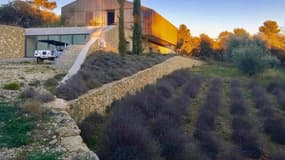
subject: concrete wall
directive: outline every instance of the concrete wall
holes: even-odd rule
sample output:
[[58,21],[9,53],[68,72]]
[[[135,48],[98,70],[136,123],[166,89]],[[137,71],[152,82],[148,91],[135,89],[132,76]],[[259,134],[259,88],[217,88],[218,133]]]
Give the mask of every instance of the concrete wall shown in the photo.
[[[100,36],[105,43],[105,46],[102,47],[100,44],[100,40],[95,42],[90,48],[88,52],[88,55],[92,54],[97,51],[99,50],[102,51],[118,53],[118,47],[119,39],[118,34],[119,30],[117,25],[115,26],[110,27],[110,29],[102,33],[102,35]],[[132,45],[132,40],[131,35],[132,37],[132,31],[128,30],[125,31],[125,36],[128,43],[127,48],[128,51],[131,51]]]
[[25,32],[23,28],[10,26],[2,25],[0,25],[0,59],[13,58],[23,58],[25,53]]
[[86,94],[82,96],[75,100],[69,102],[69,106],[66,110],[70,113],[71,117],[74,118],[77,123],[81,122],[83,120],[95,112],[99,113],[104,114],[108,106],[110,106],[114,101],[122,98],[128,94],[134,94],[139,91],[147,85],[156,83],[158,79],[175,71],[184,68],[190,68],[194,66],[201,65],[202,62],[195,60],[178,56],[171,58],[160,64],[156,65],[151,68],[141,71],[129,77],[124,78],[124,79],[107,84],[97,89],[91,90]]

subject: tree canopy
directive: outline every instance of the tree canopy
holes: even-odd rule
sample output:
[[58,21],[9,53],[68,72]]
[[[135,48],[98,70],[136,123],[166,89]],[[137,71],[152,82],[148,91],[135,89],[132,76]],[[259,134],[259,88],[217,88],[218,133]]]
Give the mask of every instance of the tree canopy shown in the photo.
[[38,0],[32,1],[23,1],[15,0],[17,1],[12,1],[7,4],[0,6],[0,24],[13,25],[19,26],[27,28],[28,27],[42,26],[43,25],[53,24],[59,21],[59,18],[54,12],[50,11],[56,7],[56,2],[50,2],[46,0],[42,1]]
[[260,27],[259,30],[260,32],[268,35],[269,34],[278,34],[280,31],[280,29],[277,23],[277,22],[270,20],[265,21],[263,24],[264,25]]

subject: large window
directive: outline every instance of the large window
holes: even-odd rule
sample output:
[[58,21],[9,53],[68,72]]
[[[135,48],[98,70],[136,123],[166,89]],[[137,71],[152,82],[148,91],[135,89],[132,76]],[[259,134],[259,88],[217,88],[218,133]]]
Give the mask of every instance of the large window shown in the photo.
[[30,36],[26,37],[26,57],[33,57],[34,55],[34,51],[36,50],[40,50],[55,49],[56,47],[52,45],[47,45],[49,44],[38,41],[40,40],[53,40],[67,43],[70,45],[82,45],[86,44],[88,37],[88,35],[86,34],[83,34],[79,35],[59,35],[41,36]]
[[47,43],[39,42],[39,40],[47,40],[50,38],[47,36],[38,36],[37,39],[38,43],[37,41],[37,50],[45,50],[49,48]]
[[61,41],[69,44],[69,45],[73,44],[72,39],[72,35],[65,35],[61,36]]
[[26,49],[25,47],[26,51],[26,57],[34,57],[34,52],[36,49],[37,44],[37,40],[35,36],[28,36],[30,37],[26,37]]
[[73,35],[73,44],[85,44],[86,42],[87,36],[85,35]]

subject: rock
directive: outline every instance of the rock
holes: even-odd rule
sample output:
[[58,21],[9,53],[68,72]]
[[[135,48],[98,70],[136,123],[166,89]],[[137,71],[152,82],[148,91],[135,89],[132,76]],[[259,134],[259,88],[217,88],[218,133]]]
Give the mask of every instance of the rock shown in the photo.
[[73,160],[81,160],[85,159],[92,160],[99,160],[98,156],[93,152],[91,151],[87,152],[85,152],[73,155],[72,156],[70,159]]
[[57,143],[57,139],[54,139],[48,143],[51,145],[53,145]]
[[60,111],[64,111],[68,109],[69,107],[68,103],[64,100],[62,99],[56,98],[55,100],[49,103],[45,104],[45,107],[54,109],[55,110]]
[[67,137],[80,135],[80,130],[76,127],[74,127],[75,129],[67,127],[62,127],[57,129],[56,128],[56,133],[61,137]]
[[70,152],[74,152],[81,151],[82,149],[83,141],[81,137],[79,136],[74,136],[72,137],[66,137],[62,139],[62,143]]

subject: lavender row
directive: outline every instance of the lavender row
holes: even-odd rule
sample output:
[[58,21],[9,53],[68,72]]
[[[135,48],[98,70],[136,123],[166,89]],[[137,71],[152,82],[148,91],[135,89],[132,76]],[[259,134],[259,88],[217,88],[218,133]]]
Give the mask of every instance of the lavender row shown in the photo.
[[203,106],[201,110],[200,109],[200,114],[197,120],[196,126],[195,127],[194,136],[199,142],[201,150],[211,159],[216,159],[220,150],[221,146],[220,148],[219,138],[214,134],[216,118],[218,113],[219,106],[221,105],[220,90],[221,92],[222,83],[221,79],[216,78],[210,81],[210,86]]
[[257,159],[261,157],[263,153],[257,140],[258,140],[256,135],[257,133],[253,131],[253,126],[249,117],[248,114],[245,101],[243,95],[240,82],[235,80],[231,82],[230,96],[231,102],[230,107],[231,109],[231,113],[233,117],[232,122],[232,139],[239,147],[239,149],[242,155],[249,158]]

